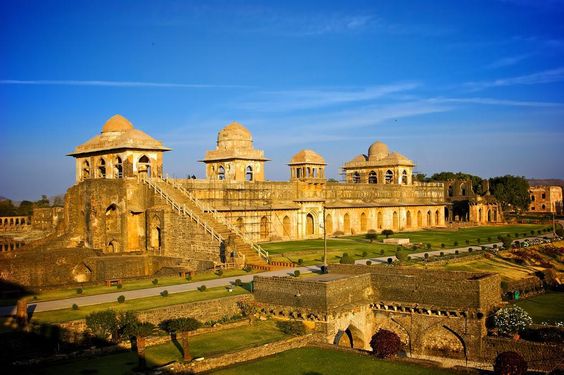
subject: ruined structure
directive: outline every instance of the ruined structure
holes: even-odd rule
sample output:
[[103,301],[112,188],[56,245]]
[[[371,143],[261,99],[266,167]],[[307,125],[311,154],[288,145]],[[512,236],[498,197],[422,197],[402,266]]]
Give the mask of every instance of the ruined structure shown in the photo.
[[531,202],[529,208],[529,213],[554,213],[561,216],[564,212],[563,195],[561,186],[530,186],[529,191]]
[[[163,153],[171,150],[136,127],[123,117],[116,114],[104,124],[100,133],[78,147],[68,155],[75,157],[76,183],[66,192],[64,212],[45,213],[35,220],[36,225],[45,225],[64,216],[62,228],[43,240],[27,247],[33,249],[95,249],[100,259],[92,259],[92,252],[83,252],[88,259],[80,262],[62,257],[59,263],[72,264],[69,280],[84,282],[124,276],[122,264],[138,271],[127,273],[127,277],[148,276],[165,268],[171,272],[180,272],[213,267],[240,267],[246,264],[257,268],[268,268],[268,254],[260,247],[259,242],[279,239],[290,240],[322,237],[324,228],[328,236],[357,234],[388,229],[399,231],[445,226],[445,206],[443,184],[414,182],[411,175],[414,163],[400,154],[391,151],[381,142],[374,143],[363,160],[355,160],[345,164],[346,183],[328,182],[325,173],[326,164],[322,156],[311,150],[298,151],[289,161],[290,181],[265,181],[265,164],[268,160],[263,151],[254,148],[252,135],[243,125],[234,122],[219,131],[215,150],[208,151],[202,161],[206,166],[206,179],[171,179],[163,176]],[[6,275],[19,273],[14,267]]]
[[401,339],[405,353],[417,356],[437,356],[478,361],[483,356],[484,346],[483,340],[487,335],[486,318],[501,302],[500,277],[496,274],[429,270],[397,267],[350,265],[330,265],[328,274],[306,279],[298,279],[291,277],[265,277],[255,276],[254,295],[261,313],[278,317],[302,321],[321,336],[324,342],[356,348],[370,349],[369,343],[373,334],[382,328],[396,332]]
[[447,204],[447,208],[445,212],[445,221],[448,223],[478,225],[484,225],[504,222],[503,213],[501,206],[497,201],[494,196],[490,194],[488,180],[482,180],[481,185],[477,186],[479,191],[475,191],[474,187],[471,179],[463,180],[457,179],[455,180],[444,181],[444,193]]

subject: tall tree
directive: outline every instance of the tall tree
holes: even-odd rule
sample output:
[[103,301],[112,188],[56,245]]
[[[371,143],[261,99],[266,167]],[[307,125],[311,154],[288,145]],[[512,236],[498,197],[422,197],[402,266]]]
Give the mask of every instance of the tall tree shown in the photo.
[[523,177],[509,175],[499,177],[490,178],[490,189],[495,197],[501,204],[504,211],[515,210],[516,212],[527,211],[530,203],[529,186],[528,181]]

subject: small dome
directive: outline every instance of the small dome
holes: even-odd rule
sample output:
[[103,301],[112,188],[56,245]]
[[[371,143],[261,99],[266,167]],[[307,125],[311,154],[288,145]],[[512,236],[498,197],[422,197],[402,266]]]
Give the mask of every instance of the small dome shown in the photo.
[[325,160],[319,154],[312,150],[304,149],[295,154],[291,159],[289,164],[321,164],[326,165]]
[[116,114],[109,119],[104,125],[102,129],[102,133],[111,132],[123,132],[134,128],[130,121],[124,117],[118,114]]
[[218,136],[218,143],[224,141],[252,141],[252,136],[249,130],[241,124],[237,122],[232,122],[219,131]]
[[381,159],[385,157],[389,154],[389,150],[387,145],[380,141],[377,141],[370,146],[368,152],[368,156],[369,160],[377,160]]
[[358,155],[354,158],[351,160],[354,162],[363,162],[367,160],[369,158],[365,155],[363,154],[359,154],[361,155]]

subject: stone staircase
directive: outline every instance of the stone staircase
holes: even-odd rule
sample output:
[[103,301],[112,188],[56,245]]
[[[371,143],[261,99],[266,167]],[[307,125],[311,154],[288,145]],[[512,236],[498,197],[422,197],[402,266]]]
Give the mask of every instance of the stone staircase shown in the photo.
[[216,240],[221,244],[230,241],[236,250],[238,256],[244,256],[244,263],[254,269],[269,270],[276,267],[269,266],[269,255],[266,251],[246,237],[239,230],[229,223],[225,222],[217,212],[213,208],[204,206],[200,201],[193,197],[191,193],[170,179],[157,178],[145,179],[141,181],[148,185],[179,214],[189,217],[201,226]]

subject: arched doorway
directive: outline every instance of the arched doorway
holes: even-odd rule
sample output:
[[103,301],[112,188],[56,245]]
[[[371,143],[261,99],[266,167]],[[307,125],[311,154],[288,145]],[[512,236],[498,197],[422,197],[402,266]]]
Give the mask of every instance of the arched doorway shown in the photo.
[[284,216],[283,221],[283,236],[288,237],[290,236],[291,230],[290,218],[288,216]]
[[350,217],[348,213],[345,213],[345,214],[343,217],[344,233],[346,234],[350,233],[351,229],[350,222]]
[[360,216],[360,229],[362,233],[366,232],[367,230],[367,216],[363,211]]
[[436,210],[435,213],[435,225],[438,225],[439,223],[440,216],[439,215],[439,210]]
[[90,165],[88,161],[86,160],[84,160],[82,164],[82,168],[81,177],[82,180],[90,178]]
[[269,229],[268,220],[266,216],[263,216],[260,220],[260,239],[264,240],[268,239],[269,235]]
[[432,220],[431,211],[429,211],[431,210],[427,211],[426,220],[426,226],[431,226],[432,224]]
[[98,170],[98,178],[105,178],[106,176],[106,163],[104,159],[102,158],[101,157],[98,161],[97,172]]
[[407,211],[406,214],[406,226],[407,228],[411,228],[412,224],[411,214],[410,211]]
[[392,171],[391,170],[387,170],[385,174],[385,183],[388,184],[392,184],[393,182],[394,175]]
[[244,221],[242,217],[238,217],[236,221],[236,226],[239,231],[239,232],[244,233]]
[[333,232],[333,227],[332,216],[329,214],[327,214],[325,220],[325,230],[327,235],[331,235]]
[[116,157],[114,164],[114,178],[123,178],[123,165],[122,160],[120,157]]
[[160,220],[156,215],[152,220],[151,224],[150,241],[150,245],[153,250],[159,250],[161,247],[161,224]]
[[393,229],[395,230],[399,230],[399,225],[398,214],[395,210],[393,213]]
[[350,348],[364,349],[365,344],[364,341],[362,331],[350,324],[345,330],[338,330],[333,342],[334,345]]
[[377,228],[381,230],[383,227],[383,217],[382,212],[379,211],[377,215]]
[[422,227],[423,226],[422,215],[421,211],[419,210],[418,209],[417,216],[417,223],[418,227]]
[[218,179],[221,180],[225,180],[225,168],[223,166],[219,166],[218,171]]
[[308,213],[306,216],[306,235],[309,236],[314,235],[315,233],[315,226],[314,219],[311,213]]
[[150,159],[145,155],[144,155],[139,158],[137,169],[138,173],[145,176],[150,177],[152,177],[151,170],[151,166]]

